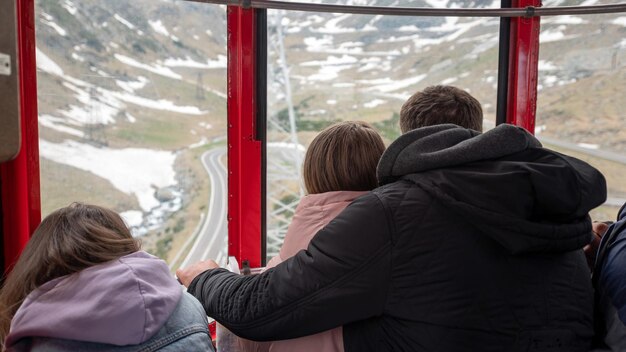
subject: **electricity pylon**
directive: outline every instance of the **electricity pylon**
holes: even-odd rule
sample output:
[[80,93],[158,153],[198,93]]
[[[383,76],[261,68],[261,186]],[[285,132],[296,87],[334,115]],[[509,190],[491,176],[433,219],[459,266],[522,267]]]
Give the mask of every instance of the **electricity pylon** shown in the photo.
[[300,198],[304,195],[301,179],[301,171],[305,150],[298,140],[296,111],[293,102],[289,69],[285,52],[283,30],[281,22],[283,17],[283,11],[275,11],[268,28],[268,42],[270,46],[268,53],[268,110],[267,127],[268,133],[267,156],[267,259],[277,255]]

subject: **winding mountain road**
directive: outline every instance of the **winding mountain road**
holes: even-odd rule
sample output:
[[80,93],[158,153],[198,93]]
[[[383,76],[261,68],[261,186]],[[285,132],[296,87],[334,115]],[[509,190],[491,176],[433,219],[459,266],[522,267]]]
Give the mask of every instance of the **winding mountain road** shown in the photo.
[[185,267],[198,261],[209,259],[213,259],[220,264],[226,264],[228,239],[227,232],[227,172],[225,167],[220,160],[226,153],[226,148],[217,148],[205,152],[201,157],[201,161],[209,176],[211,186],[209,200],[209,204],[207,214],[192,247],[184,261],[182,262],[181,267]]

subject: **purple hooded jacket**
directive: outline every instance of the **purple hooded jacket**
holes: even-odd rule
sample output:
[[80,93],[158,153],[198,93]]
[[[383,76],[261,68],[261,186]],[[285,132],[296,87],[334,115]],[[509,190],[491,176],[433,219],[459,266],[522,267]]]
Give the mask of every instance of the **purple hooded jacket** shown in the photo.
[[148,340],[159,331],[177,307],[182,295],[181,287],[173,278],[165,262],[145,252],[141,251],[130,254],[113,261],[85,269],[78,273],[54,279],[44,284],[29,294],[14,316],[6,343],[8,350],[22,338],[31,337],[40,337],[110,344],[119,346],[140,344]]

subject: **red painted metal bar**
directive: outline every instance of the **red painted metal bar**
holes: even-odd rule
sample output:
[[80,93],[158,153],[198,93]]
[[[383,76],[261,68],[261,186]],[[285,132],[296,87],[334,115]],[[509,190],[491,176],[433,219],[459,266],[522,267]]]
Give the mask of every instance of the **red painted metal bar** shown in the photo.
[[37,96],[35,48],[34,0],[17,0],[18,16],[18,66],[20,82],[20,100],[22,137],[20,151],[17,157],[12,161],[0,164],[0,175],[2,190],[2,200],[5,268],[9,270],[19,256],[41,219],[39,156],[38,143]]
[[228,217],[229,255],[235,256],[241,265],[247,260],[251,268],[261,266],[261,245],[262,187],[262,143],[256,137],[256,61],[255,10],[242,8],[237,6],[228,6],[227,11],[228,55],[227,81],[228,96],[227,100],[228,110]]
[[[507,122],[523,127],[534,134],[536,109],[539,49],[540,17],[519,18],[511,18],[511,39],[509,69],[509,80],[507,106]],[[530,6],[541,7],[541,0],[514,0],[511,7],[525,7]]]

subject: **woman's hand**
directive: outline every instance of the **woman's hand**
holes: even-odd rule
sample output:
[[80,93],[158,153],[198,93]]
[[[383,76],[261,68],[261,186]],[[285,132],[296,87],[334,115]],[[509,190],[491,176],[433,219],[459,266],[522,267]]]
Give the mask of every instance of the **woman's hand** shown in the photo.
[[205,260],[193,264],[185,268],[178,269],[176,272],[178,279],[185,287],[189,286],[195,277],[207,270],[212,269],[221,268],[214,260]]

